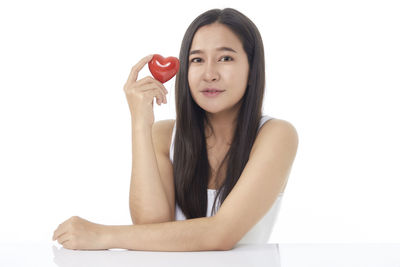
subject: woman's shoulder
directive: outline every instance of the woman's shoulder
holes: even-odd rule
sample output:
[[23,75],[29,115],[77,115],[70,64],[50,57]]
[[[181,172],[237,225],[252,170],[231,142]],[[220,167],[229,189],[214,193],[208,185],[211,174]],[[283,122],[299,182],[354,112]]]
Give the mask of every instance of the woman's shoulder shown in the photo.
[[260,128],[260,130],[267,131],[269,131],[264,129],[266,129],[279,128],[286,131],[296,131],[296,130],[293,124],[288,121],[285,120],[272,117],[270,117]]
[[262,143],[267,142],[272,144],[281,141],[293,144],[297,150],[298,138],[298,134],[296,129],[293,124],[288,121],[282,119],[272,118],[265,123],[261,126],[255,141],[255,146],[259,145]]
[[162,150],[165,154],[169,155],[169,148],[171,144],[171,141],[173,129],[175,123],[175,119],[170,119],[166,120],[162,120],[154,122],[153,127],[153,131],[152,129],[154,139],[161,144],[160,145]]
[[264,123],[260,128],[256,137],[254,145],[258,145],[265,142],[276,142],[280,139],[284,138],[288,139],[286,141],[297,145],[298,141],[298,134],[296,129],[293,124],[286,120],[274,118],[271,118]]

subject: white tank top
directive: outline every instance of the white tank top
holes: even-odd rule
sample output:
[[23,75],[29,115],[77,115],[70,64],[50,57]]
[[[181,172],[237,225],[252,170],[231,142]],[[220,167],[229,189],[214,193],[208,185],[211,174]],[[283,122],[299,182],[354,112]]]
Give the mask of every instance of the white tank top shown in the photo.
[[[237,244],[258,244],[267,243],[271,233],[277,217],[280,208],[281,200],[283,195],[284,194],[280,193],[271,208],[257,224],[253,226]],[[208,200],[207,217],[212,216],[211,212],[214,201],[217,191],[214,189],[208,189]],[[173,129],[171,144],[169,154],[171,162],[173,162],[174,145],[176,126],[176,122]],[[180,208],[176,202],[175,213],[175,220],[186,220],[185,216]],[[262,117],[258,129],[260,129],[263,124],[273,118],[266,115]],[[217,200],[216,207],[216,213],[220,206],[220,199]]]

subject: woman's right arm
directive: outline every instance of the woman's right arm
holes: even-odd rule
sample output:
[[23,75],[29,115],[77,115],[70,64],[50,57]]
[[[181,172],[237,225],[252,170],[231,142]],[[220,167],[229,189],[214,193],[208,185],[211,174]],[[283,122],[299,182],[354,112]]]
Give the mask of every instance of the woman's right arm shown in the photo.
[[167,196],[162,184],[155,151],[152,136],[152,131],[154,122],[153,101],[155,96],[159,105],[163,102],[166,103],[166,99],[165,95],[167,91],[163,85],[150,76],[137,81],[138,73],[151,59],[152,55],[144,58],[135,65],[132,69],[127,82],[124,87],[125,92],[131,113],[132,131],[132,168],[129,198],[129,204],[131,216],[133,224],[144,224],[164,222],[171,220],[172,208],[169,203]]
[[152,136],[152,127],[144,128],[140,127],[135,129],[134,122],[132,122],[132,168],[130,188],[129,204],[132,221],[135,224],[143,224],[158,223],[171,221],[175,218],[170,218],[172,213],[172,207],[170,207],[166,192],[162,183],[161,177],[158,166]]

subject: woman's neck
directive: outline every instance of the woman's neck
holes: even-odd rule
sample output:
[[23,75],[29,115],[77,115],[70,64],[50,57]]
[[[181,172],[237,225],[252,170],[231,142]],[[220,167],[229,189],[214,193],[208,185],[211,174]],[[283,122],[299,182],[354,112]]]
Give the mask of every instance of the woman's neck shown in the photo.
[[236,130],[237,118],[236,114],[231,113],[229,114],[208,114],[208,120],[212,127],[214,132],[212,133],[211,129],[206,124],[205,131],[205,135],[208,143],[212,146],[221,146],[230,145],[233,139],[235,128]]

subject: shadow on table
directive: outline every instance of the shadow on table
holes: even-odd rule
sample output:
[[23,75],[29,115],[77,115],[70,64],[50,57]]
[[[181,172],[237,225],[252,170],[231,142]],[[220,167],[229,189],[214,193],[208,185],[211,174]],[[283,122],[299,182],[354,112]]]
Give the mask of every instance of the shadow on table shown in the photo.
[[59,248],[53,245],[54,263],[60,267],[81,267],[93,266],[100,267],[111,266],[115,267],[128,266],[136,266],[137,264],[149,266],[171,266],[175,267],[184,266],[202,266],[200,267],[209,266],[257,266],[280,267],[279,244],[265,244],[263,245],[239,245],[229,251],[210,251],[188,252],[166,252],[144,251],[134,251],[121,249],[99,250],[70,250],[63,247]]

